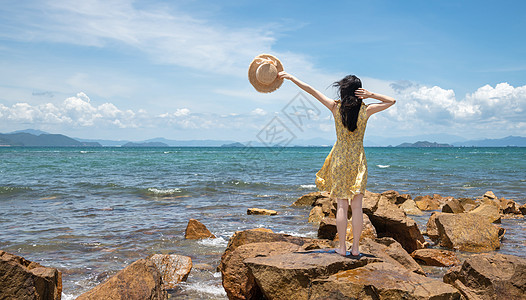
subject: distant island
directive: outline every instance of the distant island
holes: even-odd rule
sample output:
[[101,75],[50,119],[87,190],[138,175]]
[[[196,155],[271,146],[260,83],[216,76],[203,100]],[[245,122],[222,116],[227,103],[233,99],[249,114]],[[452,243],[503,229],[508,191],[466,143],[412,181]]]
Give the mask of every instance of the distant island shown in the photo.
[[222,146],[220,147],[245,147],[245,145],[241,143],[237,142],[233,143],[220,145]]
[[161,142],[145,142],[141,143],[129,142],[125,144],[120,147],[168,147],[170,146],[166,144]]
[[439,148],[446,147],[453,147],[453,145],[447,144],[442,144],[434,142],[422,141],[417,141],[419,142],[411,143],[403,143],[395,147],[427,147],[436,148],[441,147]]
[[4,134],[0,134],[0,146],[7,146],[14,147],[12,146],[33,147],[102,147],[102,145],[96,142],[81,142],[61,134],[51,134],[43,133],[39,135],[23,132],[18,132],[16,133]]

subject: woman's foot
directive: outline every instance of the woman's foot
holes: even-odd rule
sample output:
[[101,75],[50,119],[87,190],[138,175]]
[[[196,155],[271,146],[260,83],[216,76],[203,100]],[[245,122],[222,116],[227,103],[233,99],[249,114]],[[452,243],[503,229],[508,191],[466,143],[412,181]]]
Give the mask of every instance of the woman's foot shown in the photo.
[[345,251],[341,251],[341,249],[336,249],[335,252],[340,255],[342,256],[346,256],[349,252]]

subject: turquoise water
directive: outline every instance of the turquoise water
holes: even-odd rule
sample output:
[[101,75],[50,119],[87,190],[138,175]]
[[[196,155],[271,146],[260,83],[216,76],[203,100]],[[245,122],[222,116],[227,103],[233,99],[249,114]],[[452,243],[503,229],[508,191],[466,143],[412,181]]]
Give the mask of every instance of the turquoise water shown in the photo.
[[[175,294],[180,298],[225,298],[220,276],[215,270],[230,235],[238,230],[261,227],[296,235],[315,236],[317,227],[307,223],[309,208],[289,207],[297,197],[314,190],[314,176],[331,148],[312,148],[0,148],[0,239],[0,248],[63,271],[64,297],[69,298],[80,294],[131,262],[153,253],[175,253],[191,256],[195,264],[203,264],[193,270],[189,279]],[[522,204],[526,202],[526,148],[366,148],[369,172],[368,189],[376,193],[392,189],[415,196],[438,193],[444,196],[479,197],[488,190],[494,191],[497,196],[512,199]],[[501,252],[524,256],[526,235],[524,219],[502,221],[507,231]],[[184,232],[188,218],[196,218],[203,222],[218,238],[200,241],[185,241]],[[270,208],[279,211],[279,216],[246,216],[246,209],[250,207]],[[417,219],[421,227],[425,224],[427,215]]]

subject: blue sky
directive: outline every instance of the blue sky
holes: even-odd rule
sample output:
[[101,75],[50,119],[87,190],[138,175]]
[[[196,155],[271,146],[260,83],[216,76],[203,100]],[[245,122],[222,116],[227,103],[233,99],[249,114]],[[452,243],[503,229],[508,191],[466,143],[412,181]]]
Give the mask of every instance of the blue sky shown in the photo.
[[175,139],[223,139],[243,141],[254,140],[276,116],[298,139],[334,138],[333,119],[321,104],[299,126],[286,116],[284,109],[298,94],[299,90],[289,82],[272,94],[258,94],[247,81],[247,68],[253,57],[261,53],[272,53],[280,58],[286,70],[333,97],[335,93],[330,84],[347,74],[355,74],[362,78],[365,88],[394,96],[398,101],[395,107],[373,117],[368,123],[367,136],[377,140],[436,134],[458,136],[465,139],[498,138],[510,135],[526,135],[526,41],[524,37],[526,4],[520,1],[321,1],[309,3],[304,1],[81,1],[3,1],[0,14],[0,133],[31,128],[83,138],[124,139],[139,140],[156,137]]

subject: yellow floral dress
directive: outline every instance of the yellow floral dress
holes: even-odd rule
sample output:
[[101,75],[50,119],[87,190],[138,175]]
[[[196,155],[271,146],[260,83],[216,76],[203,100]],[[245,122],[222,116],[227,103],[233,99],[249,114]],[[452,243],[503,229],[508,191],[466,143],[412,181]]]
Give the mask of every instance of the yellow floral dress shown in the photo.
[[316,185],[320,191],[329,191],[331,198],[347,199],[351,200],[356,194],[365,193],[367,181],[367,164],[363,145],[363,141],[367,120],[367,105],[362,103],[359,113],[357,124],[357,128],[352,132],[345,127],[342,122],[339,110],[340,106],[340,101],[336,101],[338,106],[334,115],[337,139],[331,151],[325,160],[324,164],[316,175]]

